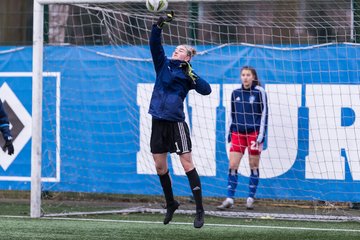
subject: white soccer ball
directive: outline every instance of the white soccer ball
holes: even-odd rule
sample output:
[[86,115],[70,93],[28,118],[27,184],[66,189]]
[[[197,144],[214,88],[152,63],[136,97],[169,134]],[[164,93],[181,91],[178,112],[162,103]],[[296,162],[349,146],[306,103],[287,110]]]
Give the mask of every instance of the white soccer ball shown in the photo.
[[168,5],[168,0],[146,0],[146,5],[147,9],[151,12],[158,12],[165,11],[167,9]]

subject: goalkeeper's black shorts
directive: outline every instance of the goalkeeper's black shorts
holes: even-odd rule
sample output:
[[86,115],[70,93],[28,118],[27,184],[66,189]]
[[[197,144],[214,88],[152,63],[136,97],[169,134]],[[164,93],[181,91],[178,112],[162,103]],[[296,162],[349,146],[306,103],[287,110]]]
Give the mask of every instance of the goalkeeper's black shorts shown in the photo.
[[163,120],[153,119],[152,120],[152,129],[150,143],[151,153],[156,154],[165,153],[169,152],[172,153],[176,153],[179,155],[186,153],[191,152],[192,143],[191,142],[189,130],[188,126],[186,122],[174,122]]

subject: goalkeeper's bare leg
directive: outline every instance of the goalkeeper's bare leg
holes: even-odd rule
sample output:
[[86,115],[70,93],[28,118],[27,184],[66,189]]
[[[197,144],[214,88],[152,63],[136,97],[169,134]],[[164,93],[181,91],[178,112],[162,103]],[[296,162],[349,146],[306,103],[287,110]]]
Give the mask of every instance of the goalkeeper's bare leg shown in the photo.
[[190,187],[192,191],[196,205],[196,215],[194,221],[194,227],[197,228],[201,228],[204,224],[204,210],[202,202],[202,192],[200,179],[198,174],[193,164],[191,152],[189,152],[180,155],[180,160],[185,171],[189,181]]
[[172,183],[170,175],[168,170],[167,157],[167,153],[162,153],[160,154],[153,154],[153,156],[155,163],[156,170],[160,180],[160,182],[162,186],[166,201],[166,207],[167,211],[165,215],[164,222],[164,224],[167,224],[172,220],[174,212],[177,210],[180,204],[175,200],[174,199],[172,187]]

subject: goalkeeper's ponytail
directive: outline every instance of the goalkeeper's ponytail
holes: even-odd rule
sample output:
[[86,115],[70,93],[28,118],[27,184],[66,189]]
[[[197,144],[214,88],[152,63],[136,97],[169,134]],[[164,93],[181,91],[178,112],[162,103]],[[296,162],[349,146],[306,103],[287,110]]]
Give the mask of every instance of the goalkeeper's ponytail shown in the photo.
[[197,52],[195,48],[189,45],[182,45],[186,50],[187,51],[187,55],[191,57],[189,58],[191,58],[196,55]]

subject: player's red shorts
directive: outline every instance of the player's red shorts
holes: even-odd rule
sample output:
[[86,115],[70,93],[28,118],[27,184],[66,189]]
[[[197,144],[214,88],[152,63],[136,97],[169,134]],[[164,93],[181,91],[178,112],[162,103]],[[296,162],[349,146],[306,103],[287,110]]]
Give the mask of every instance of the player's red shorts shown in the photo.
[[248,151],[250,155],[260,155],[262,148],[263,144],[262,143],[257,145],[256,140],[258,136],[258,132],[254,132],[245,134],[241,133],[233,132],[231,134],[231,143],[230,152],[239,152],[244,154],[246,148],[248,148]]

